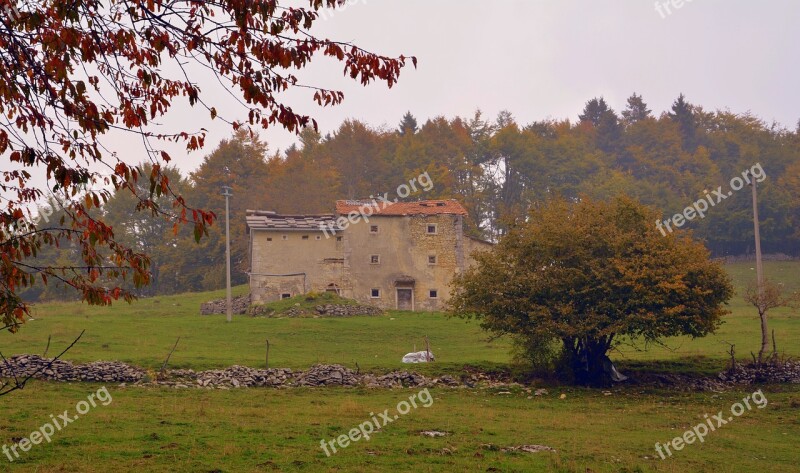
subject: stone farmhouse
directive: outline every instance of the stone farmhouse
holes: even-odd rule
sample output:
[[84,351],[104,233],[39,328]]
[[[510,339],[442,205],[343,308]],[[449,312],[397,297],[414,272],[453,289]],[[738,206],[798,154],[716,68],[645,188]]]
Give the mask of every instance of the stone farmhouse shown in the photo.
[[395,203],[372,200],[341,200],[336,202],[335,213],[322,215],[281,215],[268,211],[247,210],[246,222],[250,243],[250,289],[253,303],[263,303],[310,292],[330,291],[357,301],[387,309],[430,311],[442,309],[449,298],[451,278],[473,263],[472,252],[492,249],[493,244],[464,235],[464,219],[468,213],[456,200],[434,200]]

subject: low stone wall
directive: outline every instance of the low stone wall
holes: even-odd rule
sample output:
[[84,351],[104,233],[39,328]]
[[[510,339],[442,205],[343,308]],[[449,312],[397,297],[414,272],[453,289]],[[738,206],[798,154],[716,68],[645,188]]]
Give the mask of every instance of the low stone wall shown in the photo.
[[86,364],[75,365],[69,361],[55,360],[35,355],[17,355],[8,359],[8,364],[0,362],[0,377],[10,379],[14,378],[23,379],[33,374],[33,379],[38,379],[67,382],[71,381],[129,383],[141,381],[146,372],[139,368],[119,362],[98,361]]
[[[8,363],[0,362],[0,377],[12,382],[15,375],[20,380],[32,374],[35,379],[65,382],[76,382],[121,383],[136,386],[168,386],[179,388],[224,389],[254,387],[288,388],[293,387],[322,387],[339,386],[392,389],[414,387],[462,387],[509,388],[522,386],[509,378],[507,374],[472,371],[463,373],[458,380],[448,375],[431,378],[414,372],[404,371],[395,371],[385,374],[362,374],[340,365],[316,365],[305,371],[295,371],[283,368],[273,369],[257,369],[237,365],[221,370],[196,371],[189,369],[167,370],[161,379],[154,373],[148,377],[145,370],[124,363],[101,361],[84,364],[76,364],[66,361],[43,358],[37,355],[17,355],[8,359]],[[735,370],[720,374],[716,377],[692,378],[676,374],[640,376],[622,385],[642,386],[649,385],[682,390],[718,392],[744,385],[767,383],[800,383],[800,362],[791,361],[775,365],[770,364],[757,367],[752,365],[740,366]],[[534,395],[547,394],[547,390],[538,390]]]
[[353,305],[331,304],[317,305],[315,309],[320,316],[339,317],[367,315],[381,315],[385,312],[378,307],[366,305]]
[[258,304],[250,307],[247,313],[254,316],[271,316],[276,315],[282,317],[308,317],[312,316],[325,317],[375,316],[384,314],[383,310],[375,306],[363,305],[330,304],[316,305],[313,311],[299,307],[292,307],[278,314],[274,314],[274,311]]
[[286,384],[293,374],[291,369],[255,369],[236,365],[223,370],[211,370],[196,372],[190,369],[186,370],[168,370],[165,377],[167,381],[160,384],[171,384],[180,387],[187,387],[194,385],[201,387],[277,387]]
[[[227,313],[227,299],[221,299],[203,303],[201,304],[200,311],[201,315],[223,314]],[[250,294],[245,295],[232,298],[232,313],[237,315],[246,314],[251,302]]]
[[787,361],[785,362],[776,364],[767,362],[759,366],[754,364],[742,365],[737,365],[735,369],[718,375],[719,379],[727,383],[744,384],[746,385],[764,383],[795,383],[800,384],[800,361]]
[[[755,255],[753,254],[745,255],[728,256],[717,258],[725,263],[750,262],[755,263]],[[800,261],[800,258],[780,253],[775,254],[766,254],[762,255],[762,261]]]

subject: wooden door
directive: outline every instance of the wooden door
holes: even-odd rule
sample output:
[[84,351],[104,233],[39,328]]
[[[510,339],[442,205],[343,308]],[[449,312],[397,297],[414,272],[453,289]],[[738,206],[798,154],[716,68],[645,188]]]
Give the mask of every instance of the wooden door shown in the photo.
[[413,310],[413,290],[409,288],[397,288],[397,310]]

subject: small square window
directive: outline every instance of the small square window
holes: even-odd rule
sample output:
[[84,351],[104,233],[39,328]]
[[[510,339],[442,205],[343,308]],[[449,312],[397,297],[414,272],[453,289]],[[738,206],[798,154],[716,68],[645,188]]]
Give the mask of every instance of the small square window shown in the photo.
[[281,294],[281,299],[288,299],[292,297],[290,293],[285,293]]
[[282,240],[288,240],[288,236],[286,235],[282,235]]
[[269,242],[271,242],[273,239],[270,237],[268,237],[267,240]]
[[379,231],[379,229],[378,225],[371,225],[370,228],[370,233],[375,234],[377,234]]
[[427,233],[430,234],[437,234],[437,224],[428,224],[427,227]]
[[342,241],[342,237],[341,236],[337,236],[336,239],[337,242],[341,242]]
[[429,265],[433,265],[437,264],[437,256],[435,255],[429,255],[428,258],[428,263]]
[[309,236],[307,235],[303,235],[302,238],[302,240],[308,240],[309,238]]
[[380,289],[374,288],[372,289],[371,290],[371,298],[380,298]]
[[437,299],[438,297],[438,290],[432,289],[429,292],[429,297],[432,299]]
[[371,255],[370,258],[370,263],[373,264],[380,264],[380,256],[378,255]]
[[321,240],[321,236],[317,235],[316,237],[315,235],[315,240],[319,241]]

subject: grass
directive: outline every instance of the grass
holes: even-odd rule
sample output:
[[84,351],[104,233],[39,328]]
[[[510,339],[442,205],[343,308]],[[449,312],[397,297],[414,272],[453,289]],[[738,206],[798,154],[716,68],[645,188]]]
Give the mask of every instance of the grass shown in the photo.
[[[489,391],[436,389],[429,408],[417,407],[373,435],[369,441],[360,440],[326,458],[319,441],[332,439],[368,420],[371,412],[395,411],[398,402],[407,399],[416,390],[305,389],[187,390],[108,387],[114,400],[106,407],[100,405],[56,434],[51,444],[36,445],[12,464],[0,458],[10,471],[51,472],[76,471],[220,472],[261,471],[304,472],[444,471],[449,472],[497,471],[510,472],[674,472],[769,471],[775,473],[796,471],[796,440],[800,435],[800,386],[775,386],[762,388],[769,402],[765,409],[754,408],[707,436],[704,443],[691,444],[662,461],[654,450],[655,442],[665,443],[704,420],[703,415],[726,411],[749,392],[672,394],[619,391],[607,396],[598,390],[568,389],[534,397],[517,388],[507,395]],[[33,395],[16,395],[4,400],[4,415],[0,423],[0,438],[24,437],[50,419],[48,415],[70,409],[99,386],[37,383],[28,387]],[[531,444],[550,445],[557,453],[505,453],[484,444],[501,447]],[[432,429],[451,433],[443,438],[420,437],[419,431]]]
[[[610,395],[598,390],[550,387],[546,396],[533,396],[523,388],[511,388],[506,395],[495,389],[436,389],[431,407],[415,409],[375,434],[327,458],[320,448],[320,439],[332,439],[368,420],[372,412],[391,411],[416,390],[304,389],[199,390],[108,385],[114,402],[97,407],[55,435],[51,444],[36,445],[11,464],[0,455],[0,470],[16,472],[194,471],[201,472],[276,471],[286,472],[471,471],[601,473],[768,471],[797,472],[796,440],[800,435],[800,385],[761,386],[770,403],[763,409],[753,409],[708,436],[703,444],[691,444],[667,460],[658,459],[653,445],[666,442],[749,394],[742,390],[720,393],[687,393],[631,387],[616,388]],[[236,364],[263,367],[265,339],[271,340],[270,365],[303,369],[315,363],[339,363],[377,372],[409,367],[399,362],[404,353],[423,347],[422,336],[429,335],[438,363],[413,368],[420,372],[459,371],[467,364],[489,368],[509,366],[509,345],[505,339],[490,341],[477,324],[430,313],[391,312],[385,316],[342,318],[270,318],[239,316],[229,325],[222,316],[199,316],[199,303],[225,295],[222,291],[146,299],[107,307],[88,307],[77,303],[37,305],[33,319],[18,334],[4,338],[3,354],[41,353],[52,334],[51,355],[62,349],[84,328],[87,334],[64,358],[76,361],[119,360],[153,369],[158,368],[179,335],[182,339],[170,362],[170,367],[217,368]],[[668,347],[650,347],[645,352],[625,345],[611,356],[629,370],[643,367],[710,373],[720,369],[727,359],[728,343],[734,343],[742,356],[759,347],[759,328],[756,313],[737,296],[731,302],[732,313],[716,335],[696,340],[677,338],[665,341]],[[65,410],[75,413],[75,406],[101,385],[32,382],[23,390],[1,399],[5,413],[0,420],[0,443],[10,446]],[[770,312],[770,322],[783,352],[800,357],[798,312],[785,309]],[[791,288],[800,288],[800,263],[767,263],[767,275]],[[494,448],[536,443],[557,449],[556,453],[506,453]],[[727,266],[739,290],[754,276],[751,265],[744,263]],[[433,429],[451,433],[443,438],[424,438],[418,432]],[[235,287],[235,294],[246,293],[247,287]]]
[[[508,345],[504,342],[486,343],[487,335],[474,323],[447,319],[441,314],[396,312],[383,316],[336,318],[272,318],[237,316],[232,324],[226,324],[224,316],[199,316],[199,303],[224,295],[218,293],[192,294],[139,300],[132,305],[119,304],[109,307],[89,307],[75,303],[40,305],[34,311],[35,320],[26,324],[19,333],[5,338],[4,354],[42,352],[51,333],[50,355],[66,346],[85,328],[84,338],[63,357],[75,361],[118,360],[150,368],[159,367],[179,335],[181,339],[169,366],[201,369],[220,368],[237,364],[263,368],[265,361],[265,340],[270,340],[270,367],[306,368],[317,363],[341,363],[354,368],[356,361],[362,369],[386,370],[400,367],[403,354],[424,347],[423,336],[430,335],[434,353],[447,365],[504,363],[508,361]],[[237,286],[236,293],[243,293],[247,288]]]
[[[354,368],[356,363],[364,370],[381,371],[404,368],[400,361],[404,353],[424,349],[423,337],[428,336],[437,359],[435,366],[418,368],[422,370],[450,371],[459,370],[466,364],[488,367],[502,366],[510,362],[510,345],[507,339],[491,340],[476,322],[445,318],[444,314],[390,311],[386,316],[339,318],[269,318],[237,316],[233,324],[227,324],[222,316],[199,316],[199,303],[225,296],[223,291],[143,299],[130,304],[121,303],[108,307],[91,307],[78,303],[43,304],[34,307],[34,318],[18,334],[4,338],[3,354],[41,353],[52,335],[49,353],[53,354],[69,344],[82,330],[86,330],[84,337],[64,358],[75,361],[118,360],[153,369],[159,367],[179,335],[181,339],[169,366],[200,369],[221,368],[236,364],[257,367],[264,366],[266,339],[270,341],[270,366],[303,369],[317,363],[339,363]],[[729,344],[734,344],[741,358],[759,349],[760,337],[757,313],[737,295],[730,302],[732,313],[715,335],[693,340],[687,337],[678,337],[665,340],[664,346],[622,346],[610,356],[624,366],[639,366],[644,363],[665,368],[714,372],[728,359]],[[780,350],[790,356],[800,356],[800,344],[792,343],[800,338],[800,310],[778,309],[770,312],[770,328],[774,329]],[[764,268],[767,275],[791,289],[800,288],[800,262],[767,262]],[[754,275],[749,263],[727,265],[739,292]],[[246,293],[246,286],[235,287],[235,295]],[[298,302],[278,301],[290,307]]]

